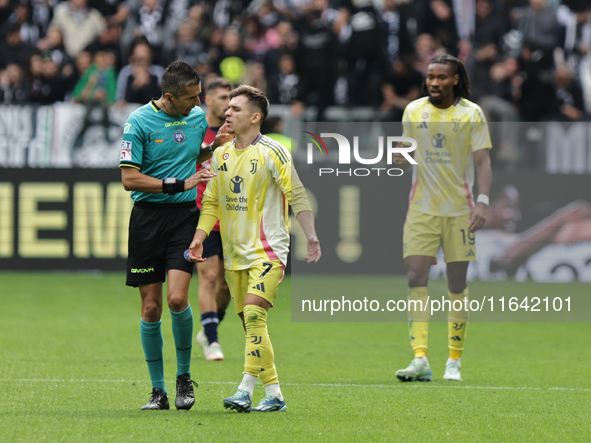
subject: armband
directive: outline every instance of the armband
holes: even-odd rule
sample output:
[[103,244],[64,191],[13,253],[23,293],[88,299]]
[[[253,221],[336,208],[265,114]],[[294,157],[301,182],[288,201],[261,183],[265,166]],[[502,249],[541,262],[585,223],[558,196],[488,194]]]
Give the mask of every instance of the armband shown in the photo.
[[484,205],[489,206],[489,196],[488,196],[484,194],[479,194],[476,202],[486,204]]
[[171,195],[181,192],[185,192],[185,180],[177,180],[176,178],[172,178],[168,177],[170,178],[165,178],[162,182],[163,193]]

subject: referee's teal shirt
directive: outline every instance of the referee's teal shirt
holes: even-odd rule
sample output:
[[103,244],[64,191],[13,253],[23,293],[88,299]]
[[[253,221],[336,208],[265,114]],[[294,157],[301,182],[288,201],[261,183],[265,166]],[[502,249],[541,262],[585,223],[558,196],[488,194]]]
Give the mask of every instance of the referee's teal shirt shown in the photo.
[[[171,116],[158,108],[153,100],[130,114],[125,125],[121,150],[120,167],[133,167],[138,169],[144,174],[155,178],[162,179],[169,177],[186,180],[196,172],[196,160],[200,153],[207,128],[207,124],[203,110],[199,107],[194,107],[188,116]],[[197,196],[197,189],[171,195],[160,193],[154,194],[132,191],[131,196],[134,201],[139,201],[157,203],[181,203],[195,201]]]

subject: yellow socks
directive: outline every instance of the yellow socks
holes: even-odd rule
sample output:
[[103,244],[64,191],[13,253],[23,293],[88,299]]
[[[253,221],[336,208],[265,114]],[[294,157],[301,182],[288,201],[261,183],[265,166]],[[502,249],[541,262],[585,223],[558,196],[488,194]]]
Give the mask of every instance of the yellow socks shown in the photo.
[[278,378],[276,368],[274,362],[274,354],[272,344],[268,336],[268,341],[267,348],[264,360],[262,366],[260,374],[260,378],[264,386],[278,383]]
[[426,307],[428,296],[427,287],[415,287],[408,289],[409,313],[409,334],[412,348],[417,358],[427,354],[428,344],[428,329],[430,317],[430,307]]
[[[449,340],[450,358],[456,360],[461,357],[461,354],[464,348],[469,311],[465,309],[464,303],[464,299],[468,300],[468,287],[461,294],[454,294],[448,291],[448,295],[452,304],[452,308],[448,313],[448,332]],[[462,304],[461,309],[454,309],[453,305],[456,300],[456,308],[459,308],[460,301]]]
[[243,312],[246,330],[246,339],[245,364],[244,373],[256,376],[260,375],[262,365],[265,360],[269,342],[267,328],[267,311],[260,307],[253,305],[245,305]]

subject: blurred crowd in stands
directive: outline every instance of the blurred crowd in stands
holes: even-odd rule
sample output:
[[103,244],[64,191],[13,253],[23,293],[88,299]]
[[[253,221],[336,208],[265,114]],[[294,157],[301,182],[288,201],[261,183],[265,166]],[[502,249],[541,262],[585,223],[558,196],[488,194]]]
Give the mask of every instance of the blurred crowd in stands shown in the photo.
[[350,0],[218,0],[0,0],[0,104],[74,102],[95,106],[145,102],[160,95],[159,80],[165,66],[178,58],[192,64],[206,81],[220,74],[234,84],[248,83],[265,91],[273,104],[290,105],[296,116],[312,105],[321,121],[328,106],[369,107],[380,110],[383,121],[400,121],[405,105],[422,95],[421,85],[428,61],[434,54],[446,52],[459,57],[466,65],[471,79],[472,99],[481,105],[491,121],[587,121],[591,112],[591,0]]

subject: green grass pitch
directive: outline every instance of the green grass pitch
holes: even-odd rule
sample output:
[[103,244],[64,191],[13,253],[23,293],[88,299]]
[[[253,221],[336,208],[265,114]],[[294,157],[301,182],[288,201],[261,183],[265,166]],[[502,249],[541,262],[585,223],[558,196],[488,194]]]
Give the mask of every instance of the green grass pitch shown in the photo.
[[[124,274],[0,273],[0,442],[102,442],[111,441],[214,442],[399,441],[437,442],[508,441],[591,441],[591,351],[589,345],[590,323],[472,323],[469,328],[461,384],[441,381],[447,353],[446,323],[431,324],[429,359],[435,375],[435,382],[403,384],[394,379],[394,371],[407,365],[411,357],[406,323],[291,323],[289,281],[285,281],[268,319],[279,375],[289,409],[287,413],[239,414],[223,410],[222,399],[232,394],[242,375],[244,341],[242,327],[237,317],[229,314],[219,329],[226,360],[222,362],[206,362],[197,346],[193,355],[192,375],[199,383],[196,405],[189,411],[139,411],[139,407],[147,401],[151,389],[139,339],[139,291],[124,286]],[[565,296],[570,291],[580,291],[587,287],[580,283],[548,285],[474,282],[470,284],[472,297],[494,285],[496,292],[508,295],[534,289],[541,294]],[[169,313],[163,315],[165,374],[172,405],[176,367]],[[197,320],[196,280],[192,281],[191,300]],[[254,394],[255,404],[265,393],[259,383]],[[404,278],[395,281],[401,291],[407,291]]]

